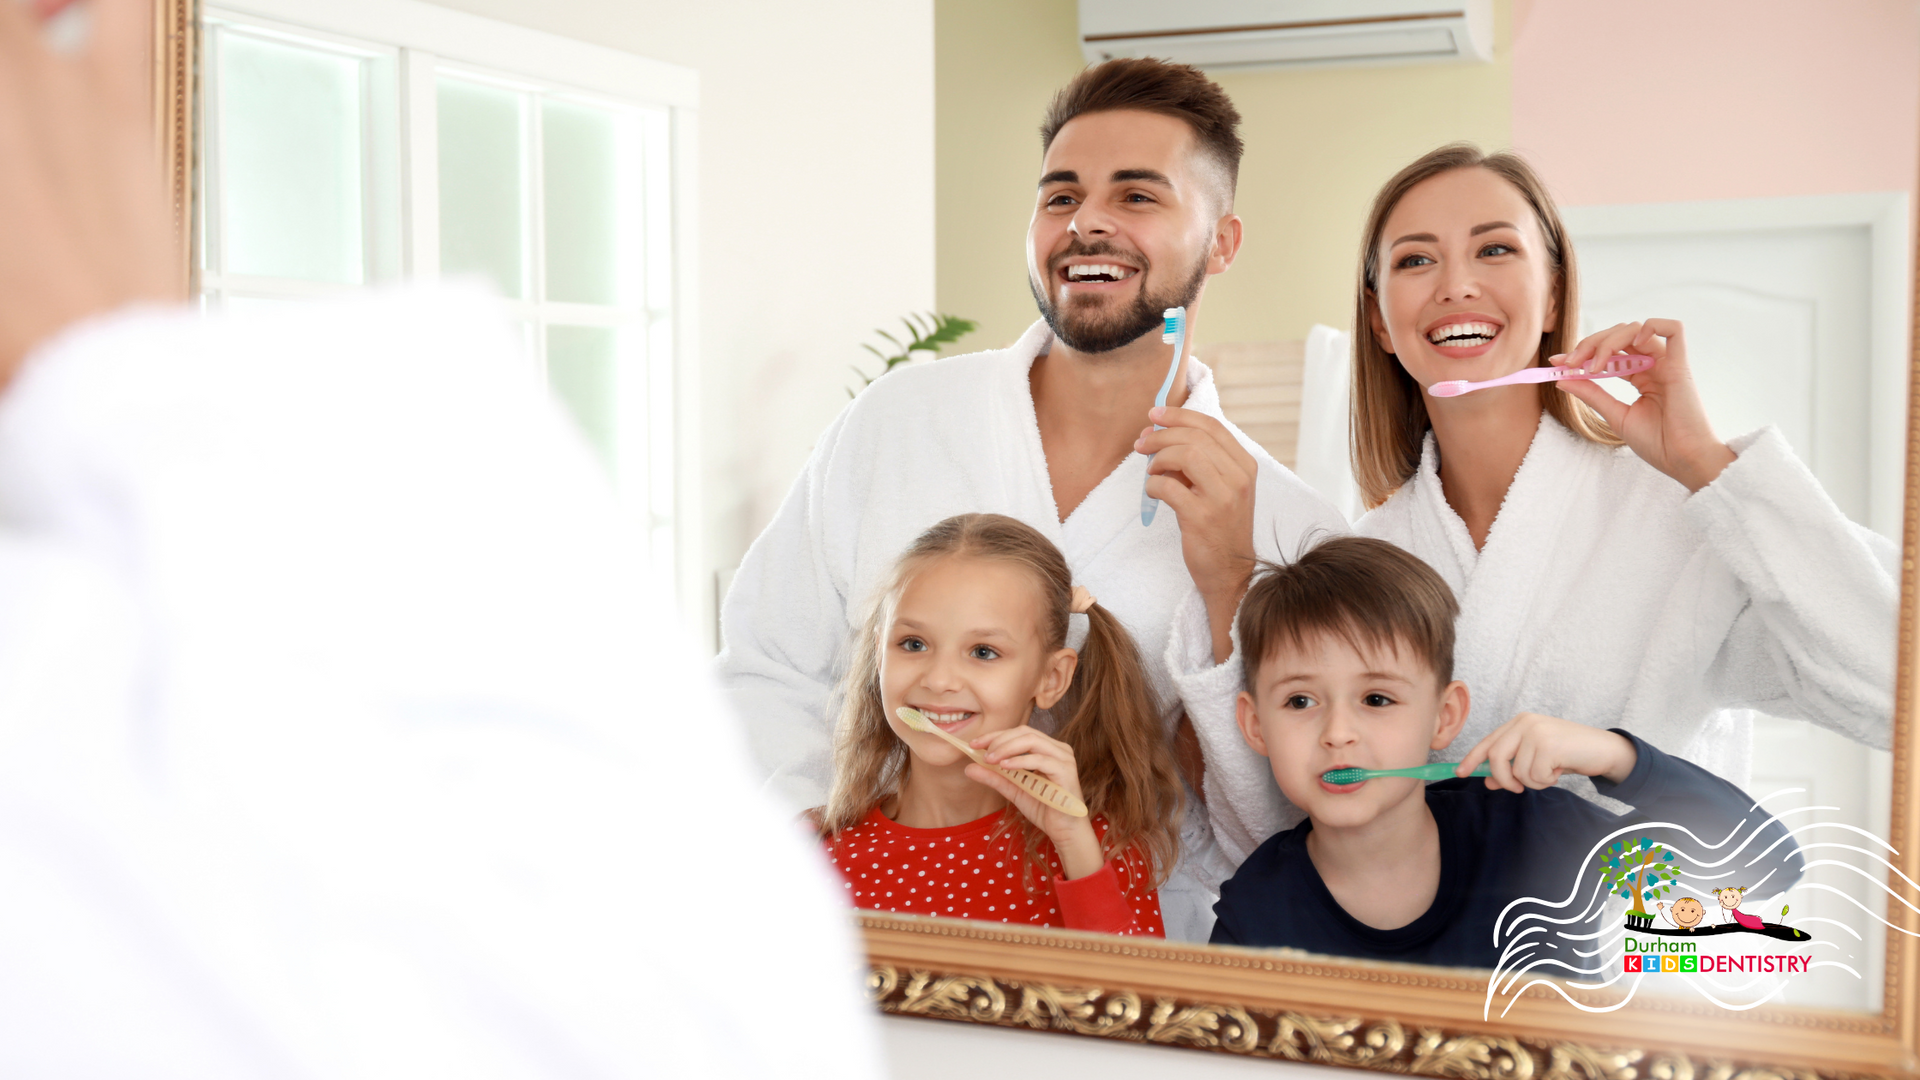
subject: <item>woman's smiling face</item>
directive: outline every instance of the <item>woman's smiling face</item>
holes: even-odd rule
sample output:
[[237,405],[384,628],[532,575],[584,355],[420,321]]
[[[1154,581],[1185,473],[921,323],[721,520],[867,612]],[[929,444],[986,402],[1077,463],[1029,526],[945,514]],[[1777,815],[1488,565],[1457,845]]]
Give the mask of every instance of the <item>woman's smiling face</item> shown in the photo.
[[1376,252],[1378,271],[1370,328],[1380,343],[1424,389],[1445,379],[1478,381],[1504,376],[1535,364],[1543,334],[1555,329],[1558,317],[1557,280],[1537,217],[1522,193],[1504,178],[1485,168],[1467,167],[1436,175],[1411,188],[1388,215]]

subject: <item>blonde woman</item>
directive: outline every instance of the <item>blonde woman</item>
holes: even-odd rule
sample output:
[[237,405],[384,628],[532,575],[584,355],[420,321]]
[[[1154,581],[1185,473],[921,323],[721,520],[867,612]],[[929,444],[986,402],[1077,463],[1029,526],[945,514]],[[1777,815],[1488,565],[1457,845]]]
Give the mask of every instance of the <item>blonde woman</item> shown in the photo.
[[[1356,531],[1396,542],[1433,565],[1460,598],[1458,671],[1475,692],[1469,722],[1435,760],[1449,760],[1522,710],[1545,712],[1601,727],[1620,727],[1741,785],[1749,779],[1750,709],[1809,720],[1876,748],[1889,745],[1897,594],[1894,545],[1846,520],[1774,427],[1722,441],[1711,429],[1690,373],[1682,324],[1665,318],[1614,326],[1575,344],[1577,281],[1574,254],[1549,194],[1522,158],[1454,144],[1427,154],[1394,176],[1377,196],[1367,223],[1358,285],[1353,381],[1353,463],[1368,511]],[[1630,379],[1641,396],[1624,405],[1591,380],[1508,386],[1439,399],[1424,392],[1439,380],[1497,378],[1531,366],[1566,362],[1592,368],[1616,353],[1652,355],[1656,365]]]

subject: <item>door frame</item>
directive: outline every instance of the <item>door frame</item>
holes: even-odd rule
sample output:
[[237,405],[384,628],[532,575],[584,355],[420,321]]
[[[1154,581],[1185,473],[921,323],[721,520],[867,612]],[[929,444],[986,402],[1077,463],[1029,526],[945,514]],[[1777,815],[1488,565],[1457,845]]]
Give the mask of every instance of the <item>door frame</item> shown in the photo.
[[1904,518],[1906,438],[1905,428],[1911,341],[1909,326],[1911,257],[1914,248],[1909,195],[1905,192],[1868,192],[1767,198],[1561,207],[1561,214],[1573,243],[1590,238],[1634,236],[1664,237],[1684,234],[1761,232],[1803,228],[1863,226],[1869,230],[1869,421],[1868,525],[1896,538]]

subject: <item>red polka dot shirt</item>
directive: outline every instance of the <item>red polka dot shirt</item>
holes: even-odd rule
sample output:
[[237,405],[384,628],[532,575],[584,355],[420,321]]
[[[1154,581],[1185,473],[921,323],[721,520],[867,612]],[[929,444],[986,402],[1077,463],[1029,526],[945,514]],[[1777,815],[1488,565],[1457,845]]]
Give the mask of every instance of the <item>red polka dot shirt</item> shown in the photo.
[[[855,908],[1158,937],[1165,936],[1156,891],[1142,871],[1138,853],[1132,849],[1083,878],[1064,881],[1052,844],[1041,843],[1049,865],[1035,893],[1029,894],[1023,883],[1024,844],[1015,829],[991,836],[1007,809],[957,827],[932,829],[908,828],[888,819],[876,808],[860,823],[824,840],[825,852],[844,880],[846,895]],[[1092,819],[1098,835],[1104,836],[1108,824],[1098,814]]]

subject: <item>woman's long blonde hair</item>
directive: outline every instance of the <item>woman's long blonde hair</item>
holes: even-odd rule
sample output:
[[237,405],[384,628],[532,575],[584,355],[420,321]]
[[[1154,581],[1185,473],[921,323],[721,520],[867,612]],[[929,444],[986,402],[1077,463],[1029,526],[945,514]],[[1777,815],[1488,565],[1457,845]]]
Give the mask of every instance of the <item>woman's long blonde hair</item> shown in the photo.
[[[1351,411],[1351,454],[1354,476],[1368,508],[1380,505],[1418,470],[1425,436],[1431,425],[1421,388],[1372,333],[1372,316],[1377,307],[1380,244],[1388,217],[1407,193],[1417,185],[1440,174],[1464,168],[1484,168],[1510,182],[1529,203],[1540,226],[1550,271],[1554,276],[1558,315],[1555,329],[1542,335],[1534,365],[1545,366],[1548,357],[1569,351],[1577,339],[1577,277],[1575,257],[1555,205],[1543,182],[1522,157],[1508,151],[1488,155],[1472,144],[1453,143],[1431,151],[1399,171],[1375,196],[1363,236],[1354,324]],[[1616,446],[1623,443],[1596,411],[1545,382],[1538,389],[1543,409],[1576,435],[1601,445]]]
[[[1125,860],[1157,886],[1176,861],[1184,791],[1140,654],[1130,635],[1112,614],[1096,603],[1088,610],[1089,632],[1068,691],[1050,710],[1056,721],[1054,736],[1072,747],[1084,798],[1091,811],[1104,816],[1109,824],[1101,844],[1109,858],[1133,846],[1141,861]],[[880,691],[881,638],[899,594],[915,574],[937,559],[963,556],[1008,562],[1028,571],[1043,605],[1042,637],[1050,650],[1065,647],[1072,583],[1071,573],[1058,548],[1032,527],[1005,515],[975,513],[947,518],[923,533],[904,553],[857,635],[844,687],[844,703],[835,738],[835,773],[828,804],[817,817],[825,836],[858,825],[882,799],[898,790],[909,766],[910,752],[888,725]],[[1045,836],[1019,813],[1010,812],[1001,825],[1018,831],[1025,844],[1027,888],[1038,886]]]

